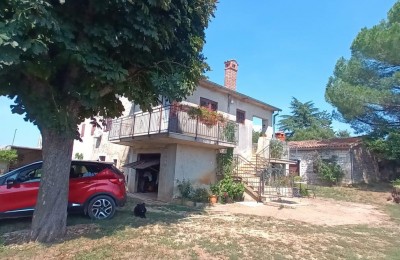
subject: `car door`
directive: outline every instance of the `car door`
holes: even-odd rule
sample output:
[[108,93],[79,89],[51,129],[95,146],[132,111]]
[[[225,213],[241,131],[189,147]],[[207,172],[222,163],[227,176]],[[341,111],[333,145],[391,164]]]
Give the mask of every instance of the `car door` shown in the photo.
[[8,177],[0,187],[0,212],[3,213],[17,216],[22,215],[28,214],[32,214],[36,204],[42,171],[41,164],[36,164],[28,167],[22,168],[14,174]]
[[69,199],[68,199],[70,207],[81,207],[85,203],[88,198],[96,192],[96,180],[95,176],[98,172],[93,171],[92,167],[89,167],[83,163],[72,162],[70,175],[69,186]]

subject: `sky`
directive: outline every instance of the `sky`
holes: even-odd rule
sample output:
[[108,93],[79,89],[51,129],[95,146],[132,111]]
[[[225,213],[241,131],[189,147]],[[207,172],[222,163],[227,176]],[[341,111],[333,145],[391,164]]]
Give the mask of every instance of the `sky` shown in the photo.
[[[350,45],[359,31],[365,27],[371,27],[386,18],[387,13],[397,0],[336,0],[332,1],[310,0],[281,0],[277,1],[267,0],[220,0],[215,15],[206,31],[206,44],[203,51],[211,70],[206,74],[211,81],[223,85],[224,81],[224,61],[234,59],[238,62],[239,66],[237,82],[237,91],[257,99],[281,109],[280,115],[290,114],[290,102],[293,96],[303,102],[312,101],[317,108],[330,112],[334,109],[325,100],[324,95],[327,82],[332,73],[337,60],[341,57],[350,58]],[[23,120],[23,116],[10,113],[11,100],[0,96],[0,147],[12,144],[14,138],[14,145],[32,147],[37,147],[40,134],[36,126]],[[343,129],[351,130],[348,125],[333,121],[333,127],[335,131]]]

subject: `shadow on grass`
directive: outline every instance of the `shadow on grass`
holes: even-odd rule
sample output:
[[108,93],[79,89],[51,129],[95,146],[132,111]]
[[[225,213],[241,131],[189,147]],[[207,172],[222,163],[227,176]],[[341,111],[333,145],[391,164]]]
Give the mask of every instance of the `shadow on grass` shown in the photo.
[[379,183],[361,184],[353,185],[354,188],[358,190],[365,191],[376,192],[380,193],[389,192],[392,190],[392,184],[387,182],[379,182]]
[[[66,237],[61,240],[54,243],[61,243],[81,237],[86,237],[92,239],[97,239],[115,235],[123,231],[127,228],[134,228],[134,229],[148,225],[153,225],[159,223],[166,225],[172,224],[193,214],[204,214],[204,208],[194,208],[182,205],[173,204],[161,205],[150,205],[146,204],[147,211],[146,218],[141,218],[133,216],[133,208],[139,201],[128,197],[127,204],[122,208],[117,210],[114,216],[111,220],[99,221],[95,221],[81,214],[71,214],[68,216],[67,223],[68,232]],[[29,242],[29,235],[32,218],[21,218],[19,219],[8,219],[0,221],[0,246],[16,244],[21,244]],[[52,244],[48,244],[50,247]]]

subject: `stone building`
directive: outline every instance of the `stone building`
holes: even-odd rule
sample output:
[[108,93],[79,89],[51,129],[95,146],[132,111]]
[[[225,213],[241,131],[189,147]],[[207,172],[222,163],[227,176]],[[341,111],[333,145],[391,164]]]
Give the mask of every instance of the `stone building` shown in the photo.
[[[123,169],[127,176],[129,192],[143,192],[152,193],[160,200],[168,201],[177,196],[177,182],[184,180],[189,180],[196,186],[208,185],[216,181],[217,154],[222,150],[233,147],[234,153],[250,160],[253,154],[252,134],[253,128],[253,121],[262,122],[260,145],[267,145],[273,134],[273,114],[280,109],[236,91],[236,81],[238,66],[236,60],[230,60],[225,63],[225,87],[205,79],[201,80],[193,94],[181,102],[173,102],[161,97],[159,105],[154,107],[151,113],[141,111],[138,105],[121,98],[125,108],[124,116],[107,121],[107,126],[102,129],[95,129],[87,119],[80,127],[82,142],[75,141],[73,155],[78,153],[83,155],[83,159],[113,161],[118,167]],[[190,115],[190,109],[200,106],[217,112],[225,117],[225,122],[215,122],[211,124]]]
[[289,142],[291,160],[300,160],[299,173],[301,176],[311,183],[319,183],[321,181],[314,169],[314,161],[315,153],[318,153],[322,159],[330,159],[335,156],[338,164],[344,172],[344,176],[342,180],[342,184],[348,184],[367,183],[374,182],[379,180],[379,170],[377,161],[373,154],[362,144],[362,139],[359,137],[352,137],[348,138],[339,138],[324,140],[293,141]]

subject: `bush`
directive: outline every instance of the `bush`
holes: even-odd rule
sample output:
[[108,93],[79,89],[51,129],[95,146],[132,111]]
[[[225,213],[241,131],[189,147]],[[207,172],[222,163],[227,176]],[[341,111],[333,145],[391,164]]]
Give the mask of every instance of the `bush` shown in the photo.
[[316,172],[321,178],[321,179],[326,181],[330,184],[336,184],[343,178],[344,174],[343,170],[341,168],[337,163],[337,157],[333,156],[329,159],[322,159],[319,154],[316,154],[314,158],[314,172]]
[[182,199],[187,199],[191,198],[191,195],[193,191],[193,188],[191,182],[188,180],[183,179],[182,181],[177,180],[178,185],[177,186],[178,190],[180,193]]
[[284,142],[280,140],[274,139],[273,138],[270,142],[270,157],[273,158],[280,158],[283,156],[284,152]]
[[234,181],[234,180],[230,174],[225,174],[223,179],[218,182],[215,184],[210,186],[210,188],[214,195],[220,196],[220,200],[223,204],[224,203],[232,201],[238,201],[242,200],[245,188],[243,183]]
[[208,202],[209,198],[209,193],[207,189],[205,188],[197,188],[192,191],[191,198],[194,202]]
[[8,150],[0,150],[0,161],[3,161],[8,163],[12,163],[16,162],[18,157],[17,152],[16,150],[12,149]]
[[399,187],[400,189],[400,178],[397,179],[393,181],[391,181],[392,185],[396,187]]

